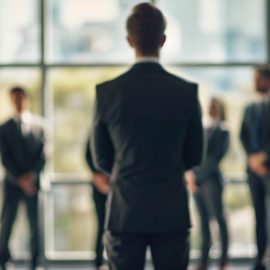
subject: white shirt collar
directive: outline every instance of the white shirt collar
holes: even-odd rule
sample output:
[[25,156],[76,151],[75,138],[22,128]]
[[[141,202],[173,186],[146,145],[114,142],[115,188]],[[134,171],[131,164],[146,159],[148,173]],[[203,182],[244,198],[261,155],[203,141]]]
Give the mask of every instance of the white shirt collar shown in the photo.
[[23,124],[24,123],[30,123],[32,119],[32,115],[30,111],[24,111],[21,115],[17,115],[13,118],[18,121],[19,120],[21,120]]
[[206,128],[214,128],[218,126],[221,122],[220,119],[213,119],[209,117],[206,122],[205,125]]
[[158,57],[144,56],[146,57],[137,57],[136,59],[136,63],[159,63],[159,61]]
[[256,103],[269,102],[270,100],[270,94],[266,94],[262,95],[263,94],[257,94],[256,99]]

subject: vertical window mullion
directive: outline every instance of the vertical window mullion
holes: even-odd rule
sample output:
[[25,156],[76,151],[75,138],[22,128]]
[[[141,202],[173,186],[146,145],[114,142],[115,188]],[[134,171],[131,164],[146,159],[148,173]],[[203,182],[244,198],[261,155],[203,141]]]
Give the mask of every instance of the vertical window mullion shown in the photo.
[[270,1],[266,0],[265,2],[266,8],[265,7],[266,15],[266,37],[267,47],[266,45],[267,51],[267,63],[270,64]]

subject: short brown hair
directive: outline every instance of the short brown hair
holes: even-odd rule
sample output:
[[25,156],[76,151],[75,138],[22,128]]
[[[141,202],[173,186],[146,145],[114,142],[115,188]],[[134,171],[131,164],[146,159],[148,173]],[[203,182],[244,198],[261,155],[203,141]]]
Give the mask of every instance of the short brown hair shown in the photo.
[[161,11],[151,4],[149,3],[142,3],[137,5],[133,8],[130,16],[128,17],[126,26],[128,33],[133,39],[133,40],[141,51],[142,53],[146,54],[150,54],[154,52],[158,49],[160,39],[164,34],[166,27],[166,21]]
[[224,102],[220,98],[216,97],[212,97],[210,102],[210,106],[216,106],[217,110],[218,108],[219,117],[221,121],[226,121],[226,106]]
[[255,69],[256,73],[257,72],[265,78],[268,79],[270,79],[270,66],[268,65],[259,65],[261,66],[256,66]]
[[11,88],[10,93],[10,95],[16,94],[20,94],[24,96],[25,97],[27,97],[28,96],[26,90],[23,88],[19,86],[14,86],[16,87]]

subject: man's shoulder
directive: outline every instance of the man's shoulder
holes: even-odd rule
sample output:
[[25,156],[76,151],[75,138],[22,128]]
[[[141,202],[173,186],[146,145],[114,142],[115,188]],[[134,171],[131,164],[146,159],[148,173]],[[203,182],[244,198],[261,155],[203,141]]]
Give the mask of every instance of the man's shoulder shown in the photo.
[[3,130],[9,129],[13,124],[14,123],[14,119],[12,118],[11,118],[7,120],[0,125],[0,129]]
[[[167,79],[166,80],[166,81],[172,84],[174,84],[178,86],[182,89],[194,89],[194,91],[197,91],[198,85],[197,83],[184,78],[173,74],[169,72],[164,69],[163,68],[161,73],[158,74]],[[97,85],[97,91],[101,92],[100,91],[112,89],[120,85],[124,83],[122,82],[128,82],[129,84],[129,81],[134,79],[132,75],[133,70],[131,69],[124,73],[119,76],[115,77],[114,79],[103,82]]]
[[97,85],[96,87],[98,91],[101,91],[107,89],[107,90],[110,89],[116,85],[117,85],[129,77],[130,71],[129,69],[128,71],[127,71],[116,77],[110,80],[108,80],[98,84]]
[[197,89],[198,85],[199,84],[195,82],[187,79],[183,77],[179,76],[176,75],[165,70],[164,71],[165,75],[173,82],[177,84],[180,84],[182,86],[193,89]]
[[253,111],[254,107],[255,109],[256,103],[254,102],[250,102],[252,103],[247,104],[245,108],[245,113],[251,113],[249,112]]
[[0,136],[1,138],[8,137],[14,126],[14,119],[10,118],[0,125]]

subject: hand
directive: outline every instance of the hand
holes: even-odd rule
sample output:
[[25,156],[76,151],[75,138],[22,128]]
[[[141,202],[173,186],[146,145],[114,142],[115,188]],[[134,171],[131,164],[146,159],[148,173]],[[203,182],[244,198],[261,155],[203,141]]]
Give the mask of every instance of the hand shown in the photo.
[[36,194],[37,190],[35,184],[35,178],[36,178],[34,173],[32,172],[27,172],[29,173],[25,173],[19,177],[19,181],[18,182],[19,186],[27,196],[32,196]]
[[269,170],[265,165],[265,161],[267,160],[268,156],[265,152],[260,152],[253,154],[249,155],[248,160],[248,164],[251,170],[257,174],[258,175],[262,177],[266,176],[269,171]]
[[108,194],[110,191],[110,187],[109,178],[103,174],[99,173],[94,173],[93,176],[93,183],[98,190],[102,193],[104,194]]
[[189,192],[194,193],[198,192],[198,187],[196,183],[196,177],[194,173],[192,173],[194,172],[190,170],[186,172],[184,177],[185,177],[186,184],[187,188],[189,191]]

